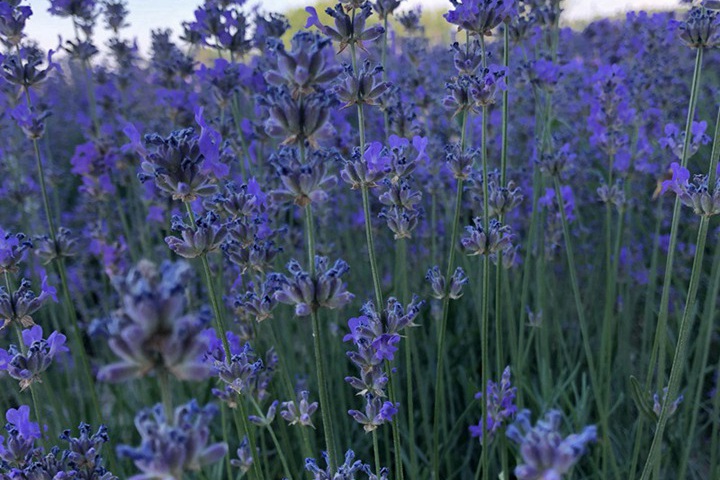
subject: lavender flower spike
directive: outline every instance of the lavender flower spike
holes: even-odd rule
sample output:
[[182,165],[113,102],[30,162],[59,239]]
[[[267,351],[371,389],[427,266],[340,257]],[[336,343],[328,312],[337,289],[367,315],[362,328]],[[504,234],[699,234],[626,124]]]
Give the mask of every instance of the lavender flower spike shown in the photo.
[[563,439],[559,432],[559,428],[562,421],[562,414],[556,410],[549,411],[543,420],[539,420],[533,428],[530,423],[530,410],[524,410],[519,413],[515,422],[508,428],[507,433],[508,438],[520,445],[520,452],[523,462],[515,468],[514,472],[519,480],[560,480],[564,474],[568,473],[586,451],[586,443],[597,441],[597,430],[595,426],[586,426],[580,434],[572,434]]

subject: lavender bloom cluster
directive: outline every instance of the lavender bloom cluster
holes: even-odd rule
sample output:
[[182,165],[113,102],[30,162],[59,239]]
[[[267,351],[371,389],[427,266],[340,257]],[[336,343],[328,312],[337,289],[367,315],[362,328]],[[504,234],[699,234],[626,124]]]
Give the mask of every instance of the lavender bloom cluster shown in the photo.
[[[175,31],[165,27],[150,31],[148,46],[137,40],[129,0],[0,0],[0,319],[0,409],[7,423],[0,436],[0,480],[169,480],[213,478],[350,480],[632,478],[720,478],[717,307],[720,290],[720,257],[716,243],[720,190],[717,67],[720,62],[720,1],[683,0],[681,9],[575,22],[566,17],[561,0],[453,0],[443,9],[394,0],[341,0],[274,14],[265,2],[198,0]],[[50,50],[30,34],[40,8],[69,31]],[[534,424],[528,409],[547,413]]]

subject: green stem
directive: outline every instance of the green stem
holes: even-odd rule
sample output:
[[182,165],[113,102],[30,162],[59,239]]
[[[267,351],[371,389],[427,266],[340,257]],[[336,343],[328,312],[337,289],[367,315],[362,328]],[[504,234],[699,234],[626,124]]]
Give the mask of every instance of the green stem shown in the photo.
[[[311,315],[317,378],[320,397],[320,407],[330,470],[333,471],[336,464],[335,449],[334,431],[330,409],[330,403],[327,383],[318,313],[313,305]],[[309,266],[312,278],[315,278],[316,273],[315,264],[315,239],[313,215],[311,204],[308,204],[305,208],[305,225],[307,240]]]
[[[448,289],[443,299],[442,314],[438,335],[435,394],[434,409],[432,463],[434,478],[438,480],[440,476],[440,460],[439,456],[440,426],[441,408],[443,401],[443,377],[445,341],[448,319],[450,298]],[[451,238],[449,248],[447,268],[445,277],[446,281],[446,289],[450,288],[450,281],[455,261],[456,246],[458,238],[460,214],[462,206],[463,178],[458,178],[457,183],[454,213]],[[468,117],[468,111],[462,111],[460,150],[464,152]]]
[[661,463],[659,456],[664,433],[670,414],[670,406],[676,398],[684,366],[687,361],[687,349],[695,313],[696,295],[701,276],[703,259],[710,217],[702,216],[698,233],[695,254],[689,288],[684,309],[672,364],[667,392],[664,399],[648,456],[640,480],[649,480],[652,474],[658,472],[658,468]]
[[[284,472],[285,478],[292,480],[292,476],[290,468],[286,458],[277,437],[271,424],[267,424],[267,429],[270,435],[274,445],[278,453]],[[264,413],[254,398],[250,397],[251,402],[256,411],[258,415],[264,418]]]
[[245,399],[241,396],[237,402],[238,407],[234,413],[236,428],[240,437],[245,436],[248,438],[248,443],[253,456],[253,461],[251,467],[255,479],[263,479],[264,476],[260,467],[260,459],[258,458],[255,438],[250,429],[248,418],[244,403]]
[[[553,178],[556,199],[558,203],[558,208],[560,213],[567,258],[575,304],[579,322],[584,350],[589,371],[592,389],[595,393],[595,399],[601,418],[603,417],[604,405],[600,394],[601,390],[598,382],[594,359],[589,339],[589,332],[584,308],[582,303],[580,290],[576,270],[576,266],[572,244],[572,240],[564,204],[559,178],[555,175]],[[605,431],[602,436],[609,438],[609,432]]]
[[[667,326],[669,311],[669,302],[675,251],[677,239],[681,207],[680,200],[676,197],[673,210],[673,214],[663,284],[655,341],[655,347],[658,351],[657,380],[658,390],[662,390],[665,384],[665,374],[667,331]],[[683,167],[687,166],[689,148],[692,137],[692,126],[697,100],[702,69],[703,48],[697,48],[696,56],[685,128],[685,139],[682,152],[681,163]],[[653,375],[651,370],[648,376]],[[654,363],[650,368],[655,368]]]
[[172,422],[173,416],[172,398],[171,394],[170,385],[170,380],[169,375],[167,370],[160,368],[157,374],[158,378],[164,412],[168,422]]
[[[697,298],[697,291],[702,273],[704,252],[710,220],[708,216],[701,216],[700,225],[697,237],[694,261],[684,309],[681,321],[670,374],[669,382],[654,436],[641,478],[641,480],[648,480],[653,473],[655,478],[659,478],[661,463],[659,456],[665,427],[670,416],[669,408],[677,394],[684,366],[687,362],[687,351],[690,333],[696,312],[695,305]],[[714,188],[716,177],[716,170],[720,153],[720,110],[716,124],[713,146],[708,169],[708,182],[709,188]],[[699,47],[696,59],[696,66],[691,97],[691,106],[690,110],[694,111],[695,91],[697,90],[696,79],[699,75],[703,49]],[[683,159],[687,161],[686,155],[690,137],[692,116],[689,112],[686,128],[686,139],[683,150]],[[675,202],[676,210],[673,217],[673,226],[679,223],[678,211],[679,201],[679,196]],[[673,238],[671,232],[671,248],[673,248]],[[657,373],[662,376],[662,370]]]
[[[207,254],[201,254],[200,257],[203,268],[205,282],[215,319],[215,324],[223,346],[226,362],[229,363],[232,356],[230,346],[227,337],[227,331],[222,310],[218,299],[214,283],[212,276],[212,272],[207,258]],[[194,231],[196,227],[195,215],[189,202],[185,202],[185,205],[191,225]]]
[[379,450],[378,441],[377,429],[372,431],[373,448],[375,465],[376,474],[379,478],[381,469],[380,464],[380,454]]

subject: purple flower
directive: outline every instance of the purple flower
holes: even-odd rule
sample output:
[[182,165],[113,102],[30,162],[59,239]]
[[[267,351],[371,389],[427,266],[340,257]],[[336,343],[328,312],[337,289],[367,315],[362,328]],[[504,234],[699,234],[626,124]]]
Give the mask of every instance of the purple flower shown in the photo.
[[0,350],[0,365],[3,365],[10,376],[18,381],[22,391],[26,389],[36,382],[40,382],[40,374],[47,370],[56,356],[70,350],[65,346],[66,336],[55,331],[45,340],[42,329],[39,325],[34,325],[32,328],[22,331],[22,339],[27,349],[24,353],[13,344],[8,351]]
[[463,29],[473,34],[480,36],[490,36],[493,29],[506,19],[515,15],[515,0],[450,0],[455,8],[443,15],[447,22],[453,24],[457,25],[459,30]]
[[553,410],[547,413],[544,420],[539,420],[534,427],[530,423],[530,410],[523,410],[518,415],[516,421],[507,429],[507,437],[519,445],[523,462],[515,468],[514,472],[519,480],[537,480],[560,479],[564,474],[568,473],[586,451],[586,443],[597,441],[597,430],[595,426],[586,426],[580,434],[573,434],[563,438],[559,431],[562,420],[562,415],[559,411]]
[[16,409],[10,408],[12,409],[7,410],[5,417],[7,422],[15,427],[21,436],[28,440],[31,439],[41,439],[41,431],[39,425],[30,420],[30,407],[26,405],[23,405]]
[[399,348],[395,345],[400,342],[400,336],[396,334],[382,334],[372,342],[372,346],[376,351],[377,360],[387,360],[391,361],[394,360],[394,354]]
[[475,426],[470,426],[469,429],[472,437],[479,437],[481,442],[483,442],[483,431],[486,431],[490,441],[505,421],[513,417],[517,411],[517,407],[514,403],[517,387],[511,387],[510,377],[511,375],[510,368],[508,365],[503,372],[500,384],[494,382],[489,380],[487,385],[485,394],[478,392],[474,397],[481,400],[484,396],[487,407],[487,421],[485,426],[482,420]]
[[319,405],[318,402],[308,402],[309,394],[308,390],[299,392],[297,401],[287,401],[282,403],[280,415],[291,425],[297,425],[314,427],[311,417],[316,411]]
[[388,401],[383,401],[381,397],[378,397],[371,394],[365,394],[366,402],[365,411],[353,410],[349,410],[348,413],[355,421],[361,424],[366,432],[370,432],[376,429],[383,424],[392,422],[393,417],[397,414],[399,405]]
[[32,244],[23,233],[14,234],[7,232],[0,227],[0,275],[6,272],[15,273],[19,270],[18,266],[25,258],[27,250],[32,247]]
[[156,478],[181,478],[186,470],[197,470],[206,465],[216,463],[227,454],[228,446],[224,442],[208,445],[210,437],[210,422],[217,412],[217,408],[210,405],[201,408],[194,400],[176,408],[172,419],[167,419],[160,404],[151,409],[142,410],[135,418],[135,424],[141,436],[141,444],[137,447],[122,445],[117,448],[118,456],[130,458],[143,474],[131,476],[129,480],[144,480]]

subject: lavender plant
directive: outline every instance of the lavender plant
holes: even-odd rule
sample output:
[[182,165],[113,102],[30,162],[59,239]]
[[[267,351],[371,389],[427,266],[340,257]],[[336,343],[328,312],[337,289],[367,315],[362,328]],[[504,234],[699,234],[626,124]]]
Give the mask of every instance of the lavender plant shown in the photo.
[[[397,1],[345,0],[284,15],[243,0],[202,0],[176,31],[154,30],[148,49],[133,40],[131,5],[123,0],[0,1],[0,191],[6,207],[0,210],[0,404],[8,424],[0,437],[0,479],[362,479],[719,478],[720,404],[715,314],[720,286],[720,252],[715,241],[720,203],[717,97],[718,1],[686,1],[676,12],[639,12],[580,25],[565,18],[560,0],[456,0],[443,10]],[[28,29],[42,8],[73,30],[52,52],[34,41]],[[529,411],[542,414],[533,425]]]

